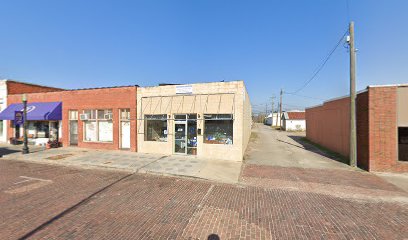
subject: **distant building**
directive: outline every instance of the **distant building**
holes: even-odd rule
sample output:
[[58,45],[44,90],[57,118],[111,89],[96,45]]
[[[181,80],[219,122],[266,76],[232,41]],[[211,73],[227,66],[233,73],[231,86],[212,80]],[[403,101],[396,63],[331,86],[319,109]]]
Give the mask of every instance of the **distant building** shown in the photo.
[[289,112],[284,112],[282,115],[282,129],[286,131],[305,131],[306,129],[305,111],[291,111]]
[[[408,172],[408,84],[402,84],[400,85],[369,86],[363,91],[359,92],[356,97],[357,147],[357,163],[360,168],[371,171]],[[324,102],[324,104],[306,109],[307,135],[308,139],[341,154],[341,155],[349,157],[350,141],[350,122],[349,118],[350,112],[350,102],[349,95],[339,98]]]
[[265,124],[271,126],[279,126],[279,123],[281,119],[279,113],[273,113],[272,115],[272,113],[268,115],[265,119]]

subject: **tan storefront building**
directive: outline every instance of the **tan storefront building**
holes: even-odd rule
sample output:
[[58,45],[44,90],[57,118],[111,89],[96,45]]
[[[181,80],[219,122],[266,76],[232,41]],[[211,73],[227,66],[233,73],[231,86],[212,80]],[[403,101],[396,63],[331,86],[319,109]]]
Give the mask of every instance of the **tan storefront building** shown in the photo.
[[241,162],[251,134],[251,107],[250,100],[243,81],[234,81],[232,82],[225,82],[203,83],[183,85],[166,85],[137,88],[137,114],[138,152],[147,153],[194,155],[200,158],[229,160]]

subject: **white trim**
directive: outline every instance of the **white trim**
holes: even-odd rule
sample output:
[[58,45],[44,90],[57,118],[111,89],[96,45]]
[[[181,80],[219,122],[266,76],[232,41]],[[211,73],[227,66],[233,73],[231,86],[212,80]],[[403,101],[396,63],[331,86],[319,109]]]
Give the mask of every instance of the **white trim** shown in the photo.
[[408,87],[408,83],[404,83],[402,84],[393,84],[377,85],[369,85],[368,88],[372,88],[383,87]]

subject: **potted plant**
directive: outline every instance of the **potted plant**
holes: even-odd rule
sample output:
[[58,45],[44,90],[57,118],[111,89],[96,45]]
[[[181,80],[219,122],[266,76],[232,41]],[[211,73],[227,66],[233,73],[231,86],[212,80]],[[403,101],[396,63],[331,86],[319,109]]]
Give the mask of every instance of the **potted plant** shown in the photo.
[[59,147],[59,143],[58,140],[49,140],[46,146],[47,149],[54,148],[55,148]]

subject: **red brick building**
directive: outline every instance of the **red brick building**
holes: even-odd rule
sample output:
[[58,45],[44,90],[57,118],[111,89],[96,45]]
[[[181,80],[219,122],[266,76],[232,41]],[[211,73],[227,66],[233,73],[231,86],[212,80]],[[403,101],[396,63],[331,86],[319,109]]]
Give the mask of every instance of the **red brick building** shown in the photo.
[[52,91],[61,91],[65,89],[39,85],[35,84],[22,82],[11,80],[6,80],[7,91],[8,95],[16,94],[31,93],[51,92]]
[[[39,92],[62,91],[63,89],[46,86],[29,83],[22,82],[6,79],[0,81],[0,112],[4,110],[8,105],[7,100],[7,96],[12,94],[34,93]],[[8,121],[4,121],[0,120],[0,142],[7,142],[8,140],[7,131]]]
[[[401,172],[408,172],[408,108],[406,104],[408,103],[408,85],[389,85],[387,86],[370,86],[365,90],[358,93],[356,101],[357,119],[357,156],[358,166],[368,171]],[[349,130],[350,124],[349,120],[350,108],[349,96],[336,99],[332,100],[326,102],[322,105],[306,109],[306,134],[308,139],[343,155],[349,157]]]
[[[39,128],[43,128],[47,129],[47,121],[49,133],[52,128],[59,128],[57,138],[62,142],[63,146],[75,146],[88,148],[105,149],[129,149],[136,152],[136,116],[137,86],[126,86],[124,87],[118,87],[87,89],[59,91],[27,94],[27,99],[29,104],[48,103],[61,103],[62,111],[60,110],[61,120],[48,121],[45,117],[43,121],[32,121],[32,125],[27,128],[33,132],[28,137],[38,138]],[[21,94],[8,95],[8,105],[19,104],[22,98]],[[13,121],[10,121],[8,128],[8,136],[15,136],[17,131],[14,127]]]

